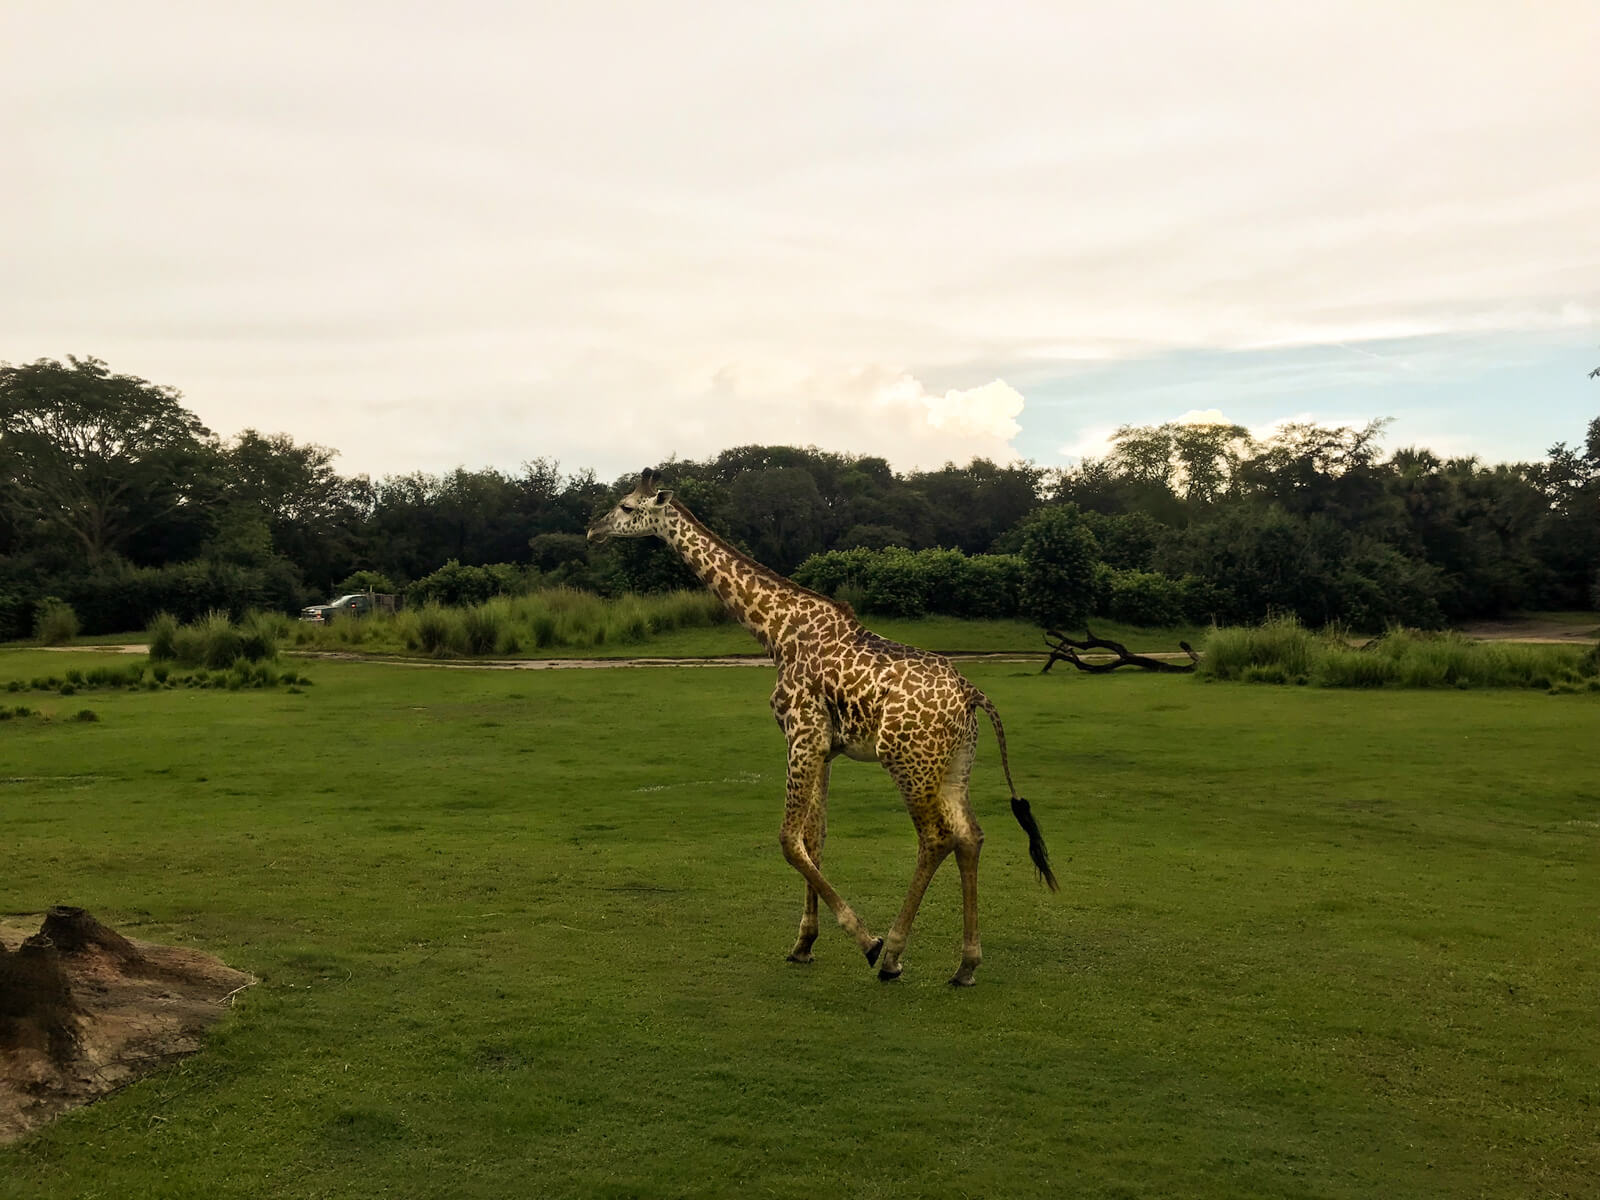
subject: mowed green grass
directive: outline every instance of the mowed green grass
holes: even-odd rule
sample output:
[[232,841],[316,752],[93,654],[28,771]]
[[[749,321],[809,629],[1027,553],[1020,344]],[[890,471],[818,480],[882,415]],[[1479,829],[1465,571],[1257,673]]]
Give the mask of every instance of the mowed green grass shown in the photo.
[[[967,663],[1006,718],[1014,774],[1042,821],[1064,890],[1053,897],[1033,880],[986,729],[974,778],[975,807],[987,830],[981,888],[985,959],[975,990],[944,986],[959,957],[959,885],[948,861],[923,906],[900,983],[884,986],[827,918],[812,967],[787,964],[803,888],[777,849],[784,745],[766,709],[769,667],[510,672],[333,662],[308,665],[310,689],[10,696],[66,716],[92,706],[102,720],[0,723],[1,909],[77,903],[134,936],[203,946],[257,976],[204,1051],[0,1152],[0,1197],[1008,1196],[1133,1197],[1594,1196],[1600,1175],[1599,806],[1594,774],[1597,697],[1488,692],[1333,692]],[[837,763],[825,870],[879,934],[899,907],[912,867],[911,826],[881,768]],[[0,652],[0,683],[100,661],[88,656]]]

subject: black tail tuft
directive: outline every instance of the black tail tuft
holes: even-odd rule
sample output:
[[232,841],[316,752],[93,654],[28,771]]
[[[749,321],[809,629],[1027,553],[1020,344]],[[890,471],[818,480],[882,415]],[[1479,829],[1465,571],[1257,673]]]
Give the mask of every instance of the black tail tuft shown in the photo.
[[1042,881],[1053,891],[1059,891],[1059,886],[1049,863],[1047,850],[1038,824],[1032,813],[1028,801],[1020,796],[1013,796],[1011,800],[1012,812],[1029,839],[1029,855]]

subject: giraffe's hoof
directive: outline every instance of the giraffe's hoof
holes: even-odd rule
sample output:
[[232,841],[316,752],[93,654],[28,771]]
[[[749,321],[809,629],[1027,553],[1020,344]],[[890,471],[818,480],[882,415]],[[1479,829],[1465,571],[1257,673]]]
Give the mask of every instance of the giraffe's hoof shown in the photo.
[[864,952],[867,961],[870,966],[876,965],[884,944],[884,940],[880,937],[875,939],[871,945]]
[[954,988],[971,987],[975,985],[975,979],[970,975],[965,975],[958,973],[949,980],[949,986]]
[[812,964],[813,958],[812,954],[808,951],[803,953],[799,952],[792,952],[787,957],[787,962],[805,965]]
[[903,968],[897,967],[891,971],[887,968],[880,968],[878,975],[879,980],[883,982],[891,982],[899,979],[902,973]]

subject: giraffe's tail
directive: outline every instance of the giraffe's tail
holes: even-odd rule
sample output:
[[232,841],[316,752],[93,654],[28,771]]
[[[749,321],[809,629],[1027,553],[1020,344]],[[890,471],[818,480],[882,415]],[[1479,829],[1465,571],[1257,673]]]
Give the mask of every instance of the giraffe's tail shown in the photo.
[[1004,729],[997,710],[987,697],[978,691],[976,701],[988,715],[996,736],[1006,781],[1011,794],[1010,806],[1014,816],[1028,837],[1030,858],[1040,879],[1053,891],[1059,891],[1059,886],[1050,864],[1042,832],[1027,800],[1018,794],[1010,773]]

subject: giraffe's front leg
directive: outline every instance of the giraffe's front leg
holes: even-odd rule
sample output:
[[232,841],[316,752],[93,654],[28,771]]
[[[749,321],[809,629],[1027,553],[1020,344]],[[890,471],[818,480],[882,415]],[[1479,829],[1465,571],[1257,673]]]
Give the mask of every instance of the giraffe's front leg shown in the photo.
[[[830,765],[825,762],[822,771],[818,802],[807,815],[803,828],[803,843],[812,861],[820,870],[826,834],[826,807]],[[808,965],[812,960],[812,948],[819,931],[818,908],[818,893],[808,882],[806,886],[801,920],[796,942],[787,960]]]
[[[780,834],[780,842],[785,858],[804,878],[808,886],[807,915],[812,921],[811,939],[815,938],[815,906],[817,898],[828,905],[840,926],[851,935],[870,963],[876,963],[883,944],[882,939],[874,937],[857,915],[822,875],[819,862],[814,858],[806,836],[808,819],[823,812],[825,785],[828,768],[826,753],[829,742],[824,729],[814,730],[791,726],[789,730],[789,755],[785,812]],[[806,920],[803,916],[798,952],[806,938]],[[816,849],[820,856],[821,839],[819,827]],[[809,954],[809,942],[803,948]]]

